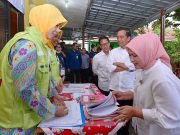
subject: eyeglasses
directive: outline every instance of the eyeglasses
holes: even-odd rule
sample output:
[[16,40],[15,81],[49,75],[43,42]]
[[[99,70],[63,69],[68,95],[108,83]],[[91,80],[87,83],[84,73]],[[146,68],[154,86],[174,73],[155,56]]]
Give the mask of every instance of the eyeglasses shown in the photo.
[[119,38],[122,39],[126,37],[127,36],[123,35],[121,36],[117,36],[118,40]]
[[108,42],[106,43],[100,44],[103,46],[109,46],[111,44]]

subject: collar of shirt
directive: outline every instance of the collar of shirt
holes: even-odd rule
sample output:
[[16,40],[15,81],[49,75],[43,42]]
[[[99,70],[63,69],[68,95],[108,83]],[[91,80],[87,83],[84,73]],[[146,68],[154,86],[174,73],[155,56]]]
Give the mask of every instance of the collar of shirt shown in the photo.
[[100,52],[103,56],[104,55],[108,56],[110,52],[110,50],[108,54],[107,54],[102,51]]

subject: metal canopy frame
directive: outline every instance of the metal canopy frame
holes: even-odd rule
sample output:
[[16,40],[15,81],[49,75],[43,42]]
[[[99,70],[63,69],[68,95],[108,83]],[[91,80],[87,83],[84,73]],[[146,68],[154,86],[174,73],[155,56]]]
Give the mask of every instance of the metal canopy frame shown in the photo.
[[112,36],[110,35],[114,36],[116,31],[121,27],[125,27],[130,29],[133,30],[138,28],[149,23],[150,22],[160,17],[160,13],[161,9],[165,10],[165,13],[168,13],[180,7],[180,0],[91,0],[90,4],[87,10],[86,17],[84,23],[84,32],[88,34],[88,36],[97,36],[102,34]]

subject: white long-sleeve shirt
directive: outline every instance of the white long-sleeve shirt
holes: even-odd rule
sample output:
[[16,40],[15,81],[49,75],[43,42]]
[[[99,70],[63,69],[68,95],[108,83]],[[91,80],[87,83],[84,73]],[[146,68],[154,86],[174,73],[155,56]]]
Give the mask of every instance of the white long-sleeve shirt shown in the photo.
[[137,131],[138,131],[138,135],[180,135],[180,101],[179,103],[180,95],[180,81],[172,72],[168,67],[159,60],[157,60],[154,66],[147,70],[143,71],[142,72],[142,83],[138,83],[140,84],[135,88],[134,93],[134,106],[138,107],[138,108],[142,109],[143,113],[144,120],[142,119],[137,118],[133,118],[133,124],[136,125]]
[[107,65],[106,65],[110,73],[110,80],[109,89],[113,90],[117,90],[125,92],[126,91],[130,90],[134,88],[135,78],[135,70],[134,72],[124,71],[118,72],[114,72],[116,68],[116,66],[112,64],[115,62],[119,62],[123,63],[129,68],[134,68],[133,62],[132,64],[130,61],[130,59],[128,54],[126,50],[121,48],[122,47],[119,47],[112,50],[111,50]]
[[93,57],[93,61],[92,68],[93,72],[98,76],[98,85],[101,90],[105,91],[109,91],[109,80],[110,82],[109,73],[106,65],[107,63],[107,59],[108,61],[109,53],[108,55],[106,54],[102,51],[100,52]]

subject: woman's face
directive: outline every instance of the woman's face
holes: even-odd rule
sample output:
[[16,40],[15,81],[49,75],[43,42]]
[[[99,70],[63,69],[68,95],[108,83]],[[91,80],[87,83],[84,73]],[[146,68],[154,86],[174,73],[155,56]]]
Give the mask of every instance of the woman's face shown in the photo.
[[128,51],[131,62],[133,63],[136,69],[143,69],[144,66],[142,61],[141,60],[138,56],[139,55],[137,55],[132,51],[129,49],[126,50]]
[[60,52],[62,50],[60,46],[58,44],[56,47],[56,51]]
[[59,42],[60,38],[60,30],[61,32],[60,27],[62,25],[59,24],[57,25],[52,28],[46,33],[47,39],[48,39],[55,45]]

